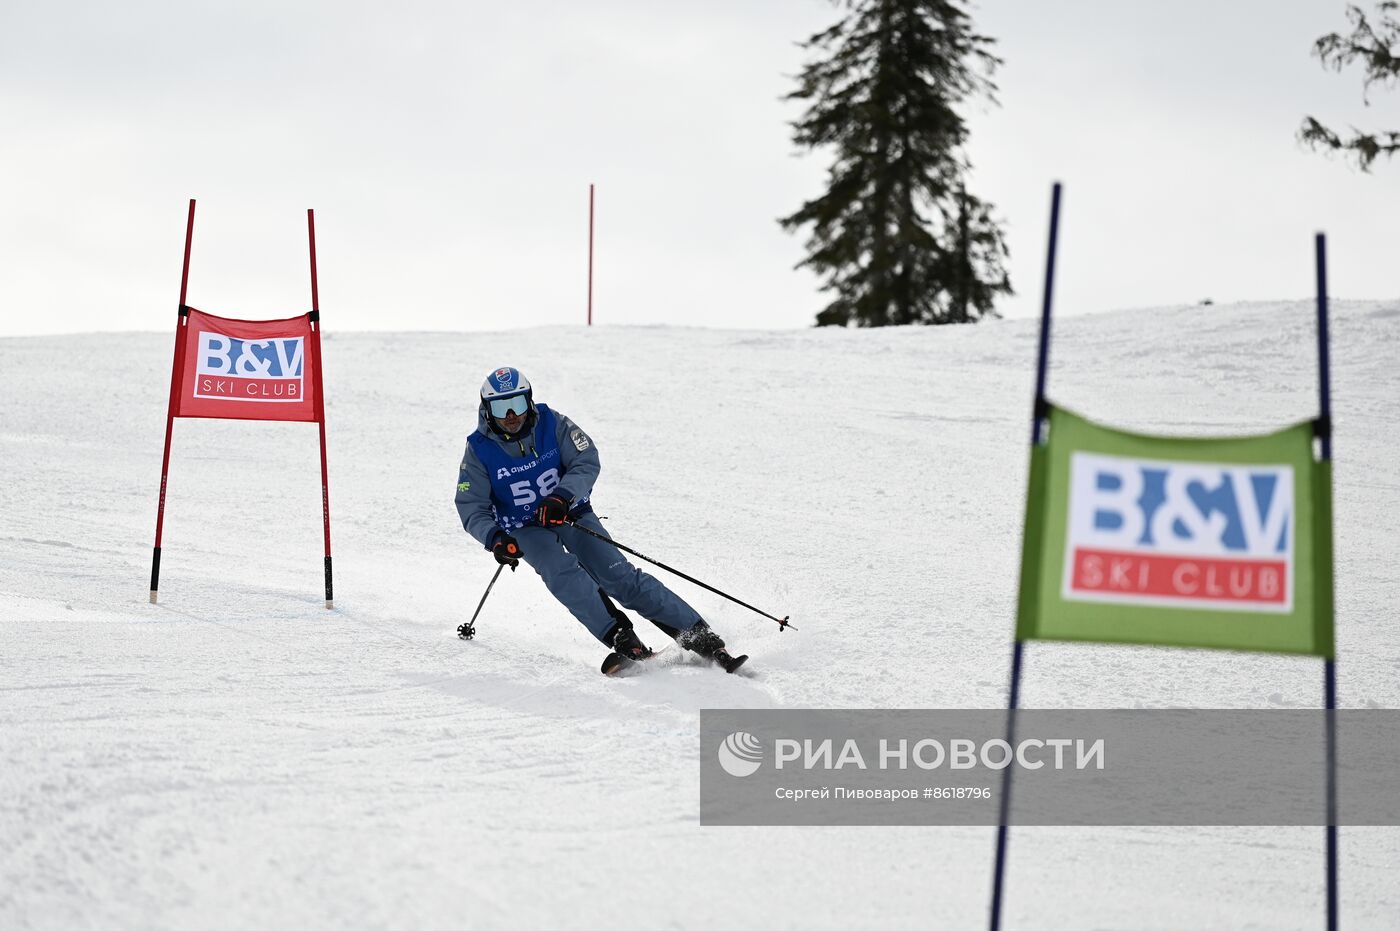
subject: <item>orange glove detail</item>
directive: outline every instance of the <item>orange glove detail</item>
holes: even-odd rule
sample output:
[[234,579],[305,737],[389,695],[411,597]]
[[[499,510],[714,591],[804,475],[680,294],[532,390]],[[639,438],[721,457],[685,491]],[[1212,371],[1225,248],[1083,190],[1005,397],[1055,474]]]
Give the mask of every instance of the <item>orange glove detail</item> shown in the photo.
[[536,512],[538,523],[544,526],[559,526],[566,523],[570,504],[568,500],[559,495],[549,495],[543,499]]
[[523,551],[520,547],[516,539],[503,531],[497,534],[492,547],[493,554],[498,563],[515,568],[523,555]]

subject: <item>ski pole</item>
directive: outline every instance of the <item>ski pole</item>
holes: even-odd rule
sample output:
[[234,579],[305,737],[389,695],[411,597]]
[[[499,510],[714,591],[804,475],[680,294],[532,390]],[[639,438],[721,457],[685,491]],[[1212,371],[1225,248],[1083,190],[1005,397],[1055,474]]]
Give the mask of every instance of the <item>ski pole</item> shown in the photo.
[[458,627],[457,632],[460,639],[469,640],[473,638],[475,634],[474,623],[480,613],[485,602],[505,565],[503,562],[498,567],[486,589],[470,621]]
[[570,525],[621,550],[653,564],[690,582],[778,623],[781,631],[789,629],[798,630],[789,621],[787,615],[780,619],[697,579],[687,574],[649,557],[606,536],[581,525],[574,520],[567,520]]

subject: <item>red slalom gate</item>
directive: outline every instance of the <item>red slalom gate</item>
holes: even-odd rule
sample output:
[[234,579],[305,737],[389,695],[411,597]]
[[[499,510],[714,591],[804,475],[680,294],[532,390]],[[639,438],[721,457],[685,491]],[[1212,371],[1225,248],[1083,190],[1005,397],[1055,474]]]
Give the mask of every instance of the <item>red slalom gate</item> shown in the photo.
[[151,577],[150,602],[157,603],[163,524],[174,421],[177,417],[318,423],[320,444],[321,491],[324,531],[324,572],[326,608],[333,608],[332,571],[324,399],[315,241],[314,211],[307,210],[313,310],[300,316],[276,320],[254,321],[223,317],[197,310],[186,303],[195,203],[192,198],[189,206],[162,467]]

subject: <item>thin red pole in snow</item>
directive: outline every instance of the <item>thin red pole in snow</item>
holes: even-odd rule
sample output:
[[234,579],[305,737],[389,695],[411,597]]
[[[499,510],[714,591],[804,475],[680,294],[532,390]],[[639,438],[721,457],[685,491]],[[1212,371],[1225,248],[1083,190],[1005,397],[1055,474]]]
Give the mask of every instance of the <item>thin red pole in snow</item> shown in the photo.
[[317,273],[316,253],[314,223],[314,210],[309,208],[307,212],[308,216],[308,225],[310,260],[310,271],[312,298],[312,311],[319,315],[319,307]]
[[183,317],[186,305],[189,265],[190,261],[192,238],[192,231],[194,219],[196,201],[192,198],[189,204],[185,245],[183,259],[182,274],[179,304],[179,308]]
[[315,388],[315,416],[319,430],[324,536],[324,565],[325,601],[327,609],[333,608],[332,558],[328,490],[328,471],[326,443],[324,392],[321,359],[320,324],[314,221],[314,210],[308,209],[308,227],[312,300],[311,323],[313,347],[311,355]]
[[590,327],[592,323],[593,291],[594,234],[594,184],[590,182],[589,197],[589,240],[588,263],[588,301],[587,322]]
[[150,603],[157,603],[164,511],[173,427],[174,412],[177,404],[180,377],[182,373],[185,348],[183,328],[187,321],[188,309],[186,305],[188,278],[196,200],[191,198],[189,204],[178,310],[176,338],[173,356],[171,383],[168,400],[167,425],[165,435],[155,534],[150,590]]

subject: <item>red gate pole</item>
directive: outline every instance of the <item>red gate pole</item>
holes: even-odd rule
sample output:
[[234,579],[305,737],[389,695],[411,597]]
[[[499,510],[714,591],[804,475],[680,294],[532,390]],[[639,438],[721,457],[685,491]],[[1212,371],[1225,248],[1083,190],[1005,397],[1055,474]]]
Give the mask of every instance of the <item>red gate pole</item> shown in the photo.
[[327,609],[333,609],[332,558],[328,490],[328,471],[326,445],[324,390],[322,374],[319,307],[314,220],[314,210],[308,209],[308,226],[312,301],[311,322],[313,346],[312,360],[315,389],[315,417],[319,427],[322,499],[324,532],[324,561],[325,605]]
[[587,323],[590,327],[592,323],[593,291],[593,267],[594,245],[594,184],[590,182],[589,201],[589,240],[588,263],[588,288]]
[[185,352],[185,342],[183,328],[187,324],[188,310],[186,303],[188,276],[196,201],[192,198],[189,203],[178,312],[175,346],[173,356],[171,383],[168,401],[167,417],[154,544],[150,589],[150,603],[157,604],[164,513],[174,414],[176,408]]

